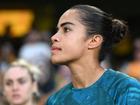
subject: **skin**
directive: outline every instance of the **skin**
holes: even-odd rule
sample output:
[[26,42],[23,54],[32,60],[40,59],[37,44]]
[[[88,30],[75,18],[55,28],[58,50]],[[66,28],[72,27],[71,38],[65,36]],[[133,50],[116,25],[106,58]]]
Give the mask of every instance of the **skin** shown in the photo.
[[33,105],[32,95],[34,88],[35,83],[33,81],[32,83],[31,77],[29,73],[26,69],[27,68],[19,67],[11,67],[11,69],[10,67],[6,73],[5,72],[4,79],[4,94],[7,99],[7,100],[10,104],[11,105]]
[[57,26],[58,30],[56,34],[51,37],[52,45],[52,54],[51,59],[54,64],[63,64],[67,65],[70,69],[72,74],[72,82],[74,87],[77,88],[84,88],[89,86],[98,80],[104,72],[103,68],[101,67],[100,67],[98,59],[99,53],[103,40],[102,36],[100,35],[95,35],[89,38],[86,34],[86,28],[83,24],[82,25],[79,17],[79,13],[77,10],[71,9],[67,11],[60,17],[60,18]]

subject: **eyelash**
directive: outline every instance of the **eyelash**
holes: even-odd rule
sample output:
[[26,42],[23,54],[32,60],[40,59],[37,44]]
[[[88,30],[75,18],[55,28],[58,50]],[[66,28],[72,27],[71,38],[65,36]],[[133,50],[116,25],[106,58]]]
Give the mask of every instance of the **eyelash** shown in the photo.
[[68,32],[72,30],[69,29],[71,28],[65,27],[63,29],[64,32]]
[[[18,82],[19,84],[23,84],[27,81],[25,80],[19,80]],[[8,81],[9,82],[6,82],[7,87],[8,86],[11,86],[13,83]]]
[[9,86],[13,83],[10,82],[6,82],[6,85]]
[[[61,30],[65,33],[69,32],[70,30],[71,32],[71,29],[67,27],[63,27]],[[56,28],[56,32],[54,33],[56,33],[61,29],[57,28]]]
[[21,84],[23,84],[27,81],[23,80],[20,80],[19,83]]

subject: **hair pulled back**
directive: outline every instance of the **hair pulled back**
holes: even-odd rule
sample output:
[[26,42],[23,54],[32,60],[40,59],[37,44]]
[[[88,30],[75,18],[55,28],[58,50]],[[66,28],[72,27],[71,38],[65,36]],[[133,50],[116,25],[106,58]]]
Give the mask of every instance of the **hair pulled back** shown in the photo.
[[86,28],[87,35],[90,36],[97,34],[101,35],[103,38],[102,48],[100,52],[100,56],[99,59],[100,61],[104,59],[105,55],[105,53],[107,53],[114,44],[120,42],[120,41],[126,34],[128,29],[126,24],[122,21],[118,19],[113,18],[111,15],[94,6],[86,5],[76,5],[70,8],[71,9],[76,9],[79,14],[79,18],[81,22]]

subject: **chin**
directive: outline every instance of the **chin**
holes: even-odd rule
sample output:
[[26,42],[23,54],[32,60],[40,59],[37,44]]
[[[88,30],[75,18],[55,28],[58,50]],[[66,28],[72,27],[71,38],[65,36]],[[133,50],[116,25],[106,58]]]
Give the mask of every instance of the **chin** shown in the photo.
[[26,100],[24,98],[20,97],[16,98],[13,98],[12,101],[13,105],[23,105],[24,102],[25,104]]
[[50,61],[54,64],[65,64],[63,62],[56,60],[52,60]]
[[20,100],[16,100],[11,102],[13,103],[11,104],[16,105],[22,105],[24,103]]
[[54,64],[65,64],[67,62],[60,59],[51,58],[51,62]]

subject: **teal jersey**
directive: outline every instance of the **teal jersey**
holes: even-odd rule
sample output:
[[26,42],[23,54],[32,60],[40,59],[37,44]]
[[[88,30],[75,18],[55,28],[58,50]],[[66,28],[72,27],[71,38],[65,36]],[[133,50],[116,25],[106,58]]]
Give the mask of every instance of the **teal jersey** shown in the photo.
[[100,79],[95,82],[95,83],[88,87],[79,89],[73,87],[72,83],[69,84],[64,87],[57,92],[50,96],[45,105],[140,105],[140,82],[135,79],[125,74],[109,69],[104,72],[104,73],[100,78]]

